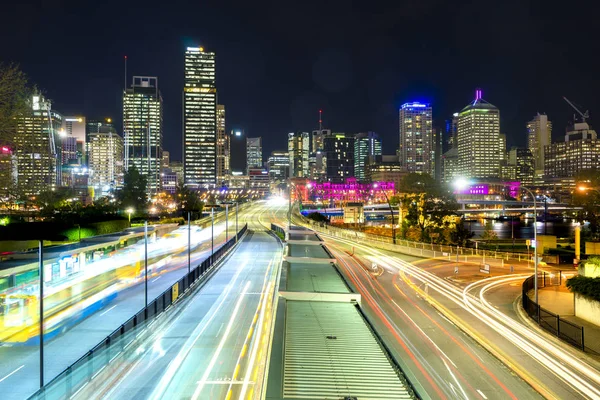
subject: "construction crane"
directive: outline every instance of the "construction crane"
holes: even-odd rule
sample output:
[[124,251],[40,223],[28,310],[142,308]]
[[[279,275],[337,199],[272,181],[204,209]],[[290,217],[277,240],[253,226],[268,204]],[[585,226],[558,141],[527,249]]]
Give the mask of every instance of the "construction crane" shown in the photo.
[[582,122],[584,123],[587,121],[585,120],[589,118],[589,111],[585,111],[585,113],[582,113],[570,100],[563,96],[563,99],[578,113],[581,117]]

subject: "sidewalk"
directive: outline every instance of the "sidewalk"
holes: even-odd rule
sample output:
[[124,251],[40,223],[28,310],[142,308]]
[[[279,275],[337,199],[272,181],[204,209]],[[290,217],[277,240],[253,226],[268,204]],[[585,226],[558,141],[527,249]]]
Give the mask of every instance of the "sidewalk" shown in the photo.
[[[596,355],[600,355],[600,326],[593,324],[574,315],[574,294],[569,291],[564,285],[559,286],[554,286],[540,287],[538,293],[539,303],[541,307],[549,311],[558,315],[563,319],[567,321],[583,327],[584,329],[584,342],[586,348],[596,353]],[[531,299],[534,295],[532,290],[527,294]]]

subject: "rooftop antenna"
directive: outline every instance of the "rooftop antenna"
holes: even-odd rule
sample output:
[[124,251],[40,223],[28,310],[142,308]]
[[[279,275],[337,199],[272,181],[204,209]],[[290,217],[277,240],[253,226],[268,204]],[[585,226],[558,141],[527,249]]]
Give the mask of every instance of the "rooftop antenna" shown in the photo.
[[125,54],[124,59],[124,90],[128,89],[127,88],[127,57]]
[[321,134],[322,128],[322,111],[320,108],[319,113],[319,130]]

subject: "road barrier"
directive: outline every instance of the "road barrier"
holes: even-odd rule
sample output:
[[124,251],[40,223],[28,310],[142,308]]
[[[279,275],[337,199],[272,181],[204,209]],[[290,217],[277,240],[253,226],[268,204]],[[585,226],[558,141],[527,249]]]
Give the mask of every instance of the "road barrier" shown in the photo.
[[219,262],[236,244],[245,233],[247,229],[247,223],[238,233],[219,248],[208,258],[194,268],[128,320],[82,357],[33,394],[29,399],[64,399],[75,395],[81,390],[102,370],[124,350],[133,343],[136,338],[152,321],[180,299],[188,295],[193,287],[207,279]]
[[[535,288],[535,275],[526,279],[522,285],[522,305],[527,314],[539,324],[542,328],[556,336],[562,340],[584,351],[585,351],[584,334],[584,327],[565,320],[558,315],[543,308],[529,297],[528,293]],[[538,272],[538,287],[544,287],[545,283],[545,279],[544,274]]]

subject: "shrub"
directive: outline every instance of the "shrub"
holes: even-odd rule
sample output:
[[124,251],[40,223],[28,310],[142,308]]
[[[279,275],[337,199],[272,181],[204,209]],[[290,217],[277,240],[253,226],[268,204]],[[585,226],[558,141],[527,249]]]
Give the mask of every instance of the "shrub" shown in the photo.
[[600,301],[600,277],[593,278],[579,275],[574,277],[567,280],[566,285],[572,292],[578,294],[591,300]]

